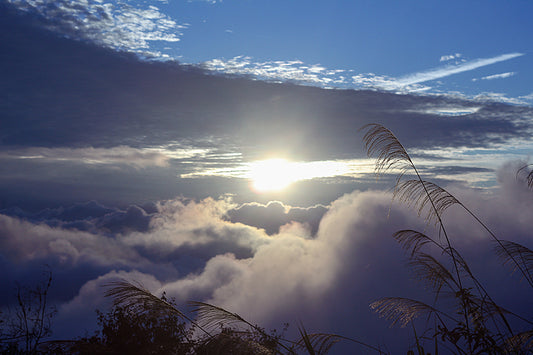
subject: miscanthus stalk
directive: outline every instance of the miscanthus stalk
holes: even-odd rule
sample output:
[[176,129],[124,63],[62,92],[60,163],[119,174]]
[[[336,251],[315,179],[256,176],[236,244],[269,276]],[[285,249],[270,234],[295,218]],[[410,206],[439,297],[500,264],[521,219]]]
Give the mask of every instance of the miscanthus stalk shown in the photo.
[[[408,265],[419,279],[425,282],[435,294],[433,306],[420,301],[398,297],[383,298],[371,304],[371,308],[394,324],[405,326],[422,316],[426,316],[428,329],[430,318],[434,322],[431,339],[435,341],[435,351],[438,351],[438,340],[454,352],[462,354],[481,353],[520,353],[529,351],[533,345],[533,334],[530,330],[515,334],[507,318],[513,316],[529,325],[533,325],[529,320],[497,305],[469,267],[466,261],[453,244],[442,217],[446,209],[453,205],[459,205],[482,226],[496,243],[496,253],[507,264],[511,264],[533,288],[533,252],[524,246],[499,239],[475,214],[449,192],[434,183],[424,180],[407,151],[394,134],[387,128],[379,124],[368,124],[361,129],[365,131],[363,141],[368,157],[376,156],[375,171],[378,176],[390,172],[397,173],[393,195],[394,199],[416,208],[419,216],[424,215],[427,222],[436,226],[439,238],[435,239],[424,233],[412,230],[402,230],[395,233],[394,237],[408,253],[409,259]],[[442,297],[454,298],[458,307],[453,313],[439,309],[438,305]],[[438,256],[433,255],[434,250],[440,250],[441,254],[450,258],[453,266],[451,272]],[[408,180],[402,179],[410,172],[416,178]],[[432,252],[423,251],[429,246],[433,246]],[[444,243],[439,241],[444,237]]]

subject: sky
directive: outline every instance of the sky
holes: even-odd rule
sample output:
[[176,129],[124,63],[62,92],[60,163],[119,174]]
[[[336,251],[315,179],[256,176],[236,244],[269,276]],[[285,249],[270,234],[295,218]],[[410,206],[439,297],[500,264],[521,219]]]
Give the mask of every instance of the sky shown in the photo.
[[[108,308],[101,285],[118,277],[139,281],[157,295],[164,291],[184,305],[187,300],[209,301],[268,328],[303,322],[311,331],[336,332],[393,350],[410,344],[409,330],[388,330],[388,324],[367,307],[376,298],[394,295],[424,297],[423,289],[404,266],[405,256],[390,235],[400,228],[428,229],[413,209],[391,202],[394,173],[375,179],[373,162],[363,150],[361,126],[376,122],[391,129],[411,155],[424,178],[445,186],[503,237],[533,246],[529,220],[533,207],[530,193],[515,172],[528,161],[532,148],[533,90],[531,1],[319,1],[206,1],[2,0],[0,4],[0,265],[11,272],[1,274],[1,285],[34,284],[47,264],[54,274],[52,301],[59,307],[53,335],[58,338],[82,335],[95,328],[95,310]],[[504,280],[520,290],[523,286],[494,260],[488,236],[458,209],[447,213],[456,241],[498,296],[521,310],[533,310],[527,288],[510,298],[495,283]],[[0,303],[4,308],[13,297],[11,286],[1,288]]]

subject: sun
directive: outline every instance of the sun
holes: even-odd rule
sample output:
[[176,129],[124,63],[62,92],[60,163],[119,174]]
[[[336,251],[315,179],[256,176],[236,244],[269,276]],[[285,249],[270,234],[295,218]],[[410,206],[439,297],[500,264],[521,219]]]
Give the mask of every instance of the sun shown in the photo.
[[349,163],[340,161],[322,161],[300,162],[293,162],[279,158],[271,159],[251,162],[247,164],[247,173],[246,177],[251,181],[251,188],[258,193],[277,192],[285,189],[295,182],[328,177],[341,176],[352,172],[352,168]]
[[270,192],[283,190],[296,180],[294,173],[294,166],[285,159],[267,159],[269,160],[257,161],[250,164],[250,176],[253,190],[260,192]]

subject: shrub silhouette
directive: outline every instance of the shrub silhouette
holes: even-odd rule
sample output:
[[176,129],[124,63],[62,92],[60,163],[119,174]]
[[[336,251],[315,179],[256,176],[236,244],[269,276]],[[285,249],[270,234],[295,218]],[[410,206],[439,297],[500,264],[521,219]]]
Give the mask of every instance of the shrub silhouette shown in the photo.
[[182,319],[171,313],[162,313],[148,307],[145,312],[139,313],[120,307],[115,307],[107,313],[97,312],[98,320],[101,330],[91,337],[78,340],[68,351],[72,354],[179,354],[187,354],[193,346],[190,333]]
[[188,337],[187,342],[190,346],[186,352],[176,352],[180,354],[234,354],[238,355],[253,354],[296,354],[305,353],[315,355],[325,355],[336,342],[343,340],[353,342],[384,355],[380,349],[354,339],[334,334],[318,333],[308,334],[302,324],[299,328],[300,338],[296,340],[290,340],[283,337],[284,331],[278,333],[275,329],[269,334],[262,328],[249,322],[237,314],[207,303],[192,301],[188,303],[192,306],[192,312],[196,314],[196,319],[191,318],[166,299],[157,297],[137,283],[124,280],[119,280],[106,285],[107,289],[106,296],[113,298],[114,306],[120,309],[125,309],[132,314],[141,314],[152,313],[166,316],[171,315],[190,324],[189,335],[196,333],[196,337]]
[[42,280],[32,287],[16,284],[16,305],[13,309],[9,309],[4,319],[0,319],[0,352],[3,354],[37,354],[39,351],[39,346],[43,343],[43,339],[51,335],[51,322],[56,313],[56,309],[48,303],[48,295],[52,282],[52,272],[48,269],[43,272]]

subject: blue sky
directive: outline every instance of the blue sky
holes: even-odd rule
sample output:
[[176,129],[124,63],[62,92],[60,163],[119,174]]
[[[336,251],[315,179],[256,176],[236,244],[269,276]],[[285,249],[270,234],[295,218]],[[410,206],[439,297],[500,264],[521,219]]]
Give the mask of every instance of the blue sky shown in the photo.
[[[492,99],[510,102],[531,104],[531,67],[529,39],[532,31],[528,16],[533,9],[531,2],[477,1],[418,2],[414,1],[334,1],[309,3],[305,1],[131,1],[89,2],[79,7],[58,5],[54,10],[42,6],[39,1],[11,0],[21,7],[34,7],[47,16],[55,18],[68,26],[89,29],[76,32],[76,36],[87,37],[110,46],[135,51],[157,52],[157,56],[194,64],[204,63],[210,68],[233,73],[237,72],[275,79],[296,80],[323,86],[385,89],[404,92],[440,93]],[[435,74],[408,86],[403,79],[429,71]],[[91,20],[86,17],[86,11],[108,15],[112,21],[106,21],[101,17]]]
[[[456,91],[472,96],[487,92],[501,93],[514,98],[531,94],[531,67],[527,54],[532,55],[528,40],[532,30],[527,16],[533,9],[529,2],[465,2],[367,1],[356,2],[340,1],[309,3],[305,1],[234,2],[228,1],[215,3],[197,2],[174,2],[160,7],[175,19],[183,19],[189,26],[184,31],[181,41],[175,44],[178,49],[170,53],[187,62],[196,63],[218,58],[229,59],[240,56],[251,57],[251,62],[288,61],[301,61],[303,66],[315,65],[331,70],[344,70],[344,76],[362,75],[366,77],[374,75],[397,79],[420,72],[450,67],[483,58],[493,58],[513,52],[527,55],[508,63],[495,64],[449,77],[442,71],[442,83],[424,82],[429,91],[451,92]],[[361,82],[353,81],[350,85],[359,86]]]
[[[313,331],[335,332],[390,349],[408,349],[413,339],[408,330],[388,332],[388,324],[369,309],[367,304],[380,297],[392,295],[424,297],[425,293],[403,266],[405,256],[390,235],[401,227],[435,232],[413,210],[391,200],[396,170],[375,180],[374,161],[365,155],[361,126],[380,122],[394,132],[411,155],[423,177],[447,188],[501,236],[531,246],[531,193],[516,174],[533,152],[533,90],[531,1],[473,1],[201,1],[9,0],[0,2],[0,236],[0,265],[9,272],[0,275],[0,284],[34,283],[46,264],[54,271],[53,303],[58,306],[55,337],[79,336],[96,327],[94,309],[107,307],[100,285],[119,277],[140,281],[155,294],[165,291],[182,305],[191,299],[215,303],[270,329],[301,320]],[[530,313],[531,290],[522,289],[494,259],[486,233],[473,227],[469,217],[452,208],[444,215],[457,244],[492,291],[517,312]],[[504,280],[520,290],[510,296],[497,281]],[[1,307],[9,303],[12,294],[0,292]]]

